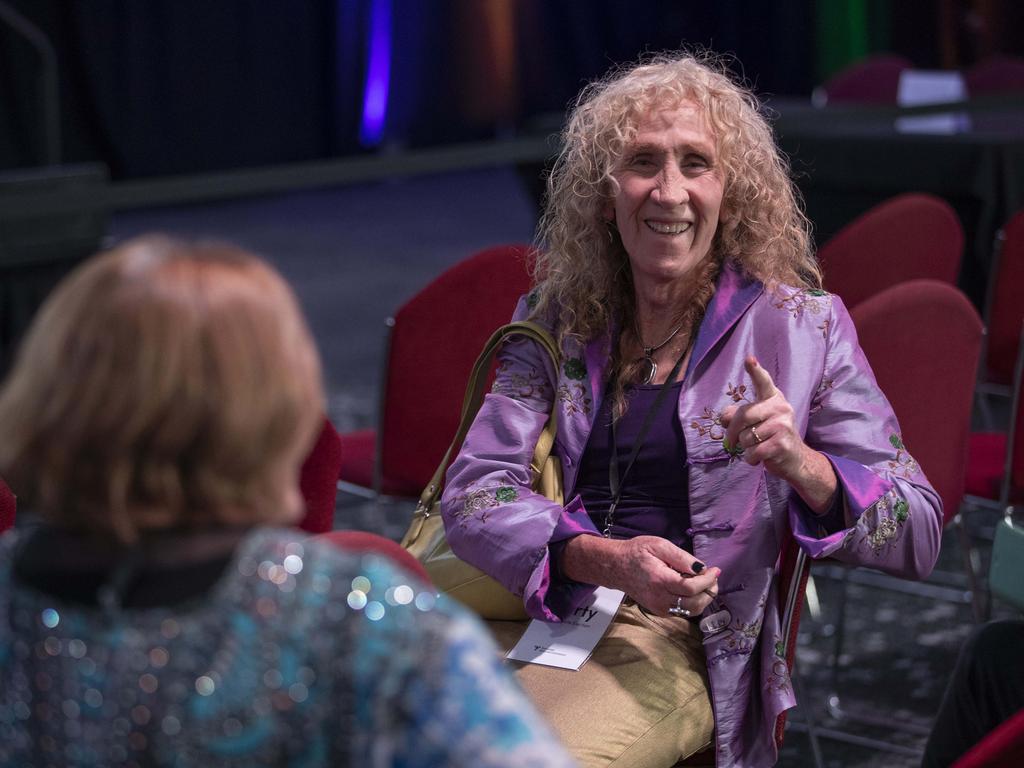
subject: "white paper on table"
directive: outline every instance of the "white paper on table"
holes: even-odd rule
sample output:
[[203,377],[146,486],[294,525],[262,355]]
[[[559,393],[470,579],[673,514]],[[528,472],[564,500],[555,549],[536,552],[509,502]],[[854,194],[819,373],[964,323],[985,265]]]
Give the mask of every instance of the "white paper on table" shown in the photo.
[[539,664],[573,670],[578,670],[589,657],[614,617],[624,597],[624,592],[598,586],[593,596],[560,623],[532,620],[522,637],[508,653],[507,658],[518,661]]
[[[907,69],[901,73],[898,85],[897,102],[900,106],[917,106],[962,101],[968,97],[962,76],[957,72]],[[970,121],[966,113],[937,113],[937,114],[903,117],[896,119],[896,129],[901,132],[913,133],[951,134],[970,130]]]

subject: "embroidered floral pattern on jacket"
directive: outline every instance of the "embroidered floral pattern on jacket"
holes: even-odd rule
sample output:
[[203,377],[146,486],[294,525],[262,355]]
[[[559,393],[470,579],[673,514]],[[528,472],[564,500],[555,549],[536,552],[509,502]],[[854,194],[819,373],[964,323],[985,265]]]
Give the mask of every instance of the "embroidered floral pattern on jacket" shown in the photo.
[[830,390],[834,388],[834,379],[830,377],[823,377],[816,391],[812,400],[812,404],[809,410],[809,414],[813,414],[821,410],[824,406],[822,400],[825,394]]
[[510,363],[503,361],[499,364],[491,391],[495,394],[503,395],[515,400],[524,401],[538,399],[545,399],[549,388],[544,377],[532,366],[528,372],[509,372]]
[[919,465],[909,453],[903,443],[900,435],[896,434],[892,434],[889,438],[890,444],[896,449],[896,453],[893,459],[889,460],[888,465],[890,470],[895,474],[905,479],[909,479],[919,471]]
[[734,402],[738,402],[743,401],[752,402],[746,393],[748,387],[744,384],[733,385],[731,382],[728,382],[726,392],[727,396]]
[[765,677],[765,688],[768,690],[774,690],[788,692],[790,688],[791,682],[788,667],[784,658],[776,658],[772,663],[771,668]]
[[[877,555],[881,555],[886,548],[898,539],[904,524],[909,517],[909,503],[897,495],[895,490],[891,490],[861,515],[856,527],[866,534],[862,541]],[[843,545],[847,545],[856,539],[848,536]]]
[[721,412],[705,406],[702,415],[698,417],[690,423],[690,428],[697,431],[700,437],[709,439],[713,441],[721,441],[725,436],[726,430],[721,421]]
[[781,638],[777,634],[774,638],[774,653],[776,658],[772,660],[770,669],[765,676],[764,685],[766,690],[789,691],[791,684],[790,672],[786,659],[786,648]]
[[509,486],[501,486],[495,492],[495,498],[500,503],[506,503],[514,501],[518,499],[518,492],[515,487]]
[[830,299],[827,292],[819,289],[805,289],[783,296],[777,296],[773,306],[791,312],[795,318],[802,317],[804,313],[819,314],[829,306]]
[[516,501],[519,497],[518,490],[512,486],[493,487],[477,489],[466,495],[462,504],[457,513],[460,523],[464,525],[469,519],[476,517],[482,522],[486,522],[490,510],[502,504]]
[[567,415],[573,415],[579,413],[589,415],[591,411],[592,401],[584,385],[580,383],[573,383],[569,384],[561,384],[558,389],[556,395],[557,399],[561,402]]
[[763,619],[763,614],[753,621],[745,623],[737,620],[733,628],[738,634],[752,640],[756,640],[760,632]]
[[563,372],[568,379],[580,381],[584,379],[587,374],[587,368],[585,362],[580,358],[573,357],[565,360],[563,364]]

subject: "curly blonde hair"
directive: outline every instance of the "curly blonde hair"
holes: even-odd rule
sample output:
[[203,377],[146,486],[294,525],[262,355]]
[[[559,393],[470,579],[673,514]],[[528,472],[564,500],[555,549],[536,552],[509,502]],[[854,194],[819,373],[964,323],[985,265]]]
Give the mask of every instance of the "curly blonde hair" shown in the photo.
[[14,490],[48,521],[132,543],[142,531],[163,528],[290,522],[289,501],[298,499],[298,470],[323,419],[324,404],[319,357],[292,290],[269,265],[239,248],[220,243],[191,243],[147,235],[83,263],[56,288],[37,315],[0,395],[0,471]]
[[[785,156],[779,151],[756,96],[730,76],[721,57],[708,53],[659,54],[632,66],[617,69],[581,91],[562,134],[562,149],[548,178],[546,206],[537,230],[538,252],[534,276],[539,288],[535,314],[557,313],[560,336],[572,335],[585,341],[607,330],[612,319],[618,317],[626,328],[632,322],[634,297],[628,258],[615,229],[608,226],[603,213],[619,188],[612,172],[636,133],[638,124],[651,110],[671,108],[686,100],[698,104],[716,137],[718,164],[723,173],[724,194],[711,257],[717,266],[729,257],[747,274],[769,285],[786,284],[809,288],[821,288],[821,273],[811,246],[810,223],[802,211]],[[717,270],[704,269],[703,278],[713,280]],[[698,289],[695,296],[708,293]]]

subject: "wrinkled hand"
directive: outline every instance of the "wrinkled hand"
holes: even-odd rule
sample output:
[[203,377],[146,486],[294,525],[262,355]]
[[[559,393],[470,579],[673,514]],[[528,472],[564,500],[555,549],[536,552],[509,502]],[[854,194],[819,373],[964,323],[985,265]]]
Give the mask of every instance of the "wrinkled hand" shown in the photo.
[[682,597],[681,606],[695,616],[699,615],[711,602],[718,591],[719,568],[703,566],[692,554],[676,546],[666,539],[655,536],[639,536],[621,542],[621,574],[623,591],[652,614],[670,616],[668,609],[676,606],[678,597]]
[[741,406],[733,406],[724,410],[721,417],[722,424],[727,427],[725,442],[727,449],[741,447],[743,460],[752,465],[763,464],[767,471],[791,482],[798,477],[811,449],[805,444],[796,427],[793,408],[782,393],[775,385],[770,375],[753,356],[748,356],[743,365],[753,382],[755,401]]
[[575,537],[567,543],[562,560],[563,569],[569,577],[584,583],[598,584],[623,591],[652,614],[670,617],[669,608],[676,607],[677,599],[682,598],[681,607],[697,617],[717,594],[720,569],[706,566],[689,553],[663,538],[655,536],[639,536],[625,540],[615,540],[587,535]]

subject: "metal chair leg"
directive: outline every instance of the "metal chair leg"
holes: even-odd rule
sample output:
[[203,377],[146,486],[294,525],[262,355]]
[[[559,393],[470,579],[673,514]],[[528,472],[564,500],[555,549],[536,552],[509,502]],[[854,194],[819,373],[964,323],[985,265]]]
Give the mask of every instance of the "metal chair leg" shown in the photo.
[[972,612],[976,623],[985,622],[988,612],[984,595],[985,591],[978,577],[977,572],[980,567],[977,551],[974,547],[962,512],[959,512],[952,521],[958,535],[965,570],[971,595]]
[[818,730],[810,700],[806,693],[803,677],[798,663],[794,663],[792,679],[795,685],[798,701],[804,701],[807,705],[801,712],[805,721],[799,725],[806,729],[811,748],[815,768],[824,768],[823,755],[818,736]]

